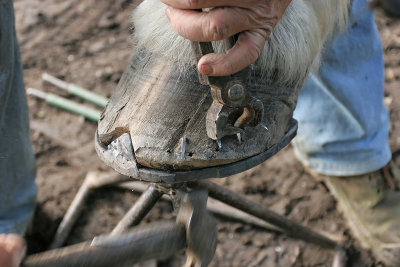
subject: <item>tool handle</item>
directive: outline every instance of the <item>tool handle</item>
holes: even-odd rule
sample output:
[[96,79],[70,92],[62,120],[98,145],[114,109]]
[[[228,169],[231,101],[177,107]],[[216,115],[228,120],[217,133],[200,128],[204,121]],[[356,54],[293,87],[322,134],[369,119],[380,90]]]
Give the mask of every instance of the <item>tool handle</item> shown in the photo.
[[102,95],[98,94],[74,84],[70,83],[68,83],[53,76],[47,73],[43,73],[42,75],[42,79],[52,84],[61,89],[65,90],[70,94],[78,97],[84,100],[92,103],[103,108],[107,105],[108,101],[108,99]]
[[68,85],[68,92],[72,95],[76,96],[84,100],[92,103],[98,106],[103,108],[107,105],[108,101],[108,98],[83,88],[77,85],[71,83],[69,84]]
[[101,111],[100,113],[100,111],[86,106],[75,102],[64,98],[53,94],[47,94],[46,101],[48,103],[52,105],[71,112],[76,114],[81,115],[88,119],[96,122],[100,120]]
[[89,241],[73,245],[28,256],[21,265],[23,267],[64,267],[77,266],[96,267],[125,266],[128,261],[131,264],[138,263],[152,259],[166,259],[186,247],[186,239],[185,226],[182,224],[177,224],[173,222],[166,222],[164,223],[154,223],[136,227],[131,230],[126,234],[114,237],[108,236],[95,237],[92,242]]

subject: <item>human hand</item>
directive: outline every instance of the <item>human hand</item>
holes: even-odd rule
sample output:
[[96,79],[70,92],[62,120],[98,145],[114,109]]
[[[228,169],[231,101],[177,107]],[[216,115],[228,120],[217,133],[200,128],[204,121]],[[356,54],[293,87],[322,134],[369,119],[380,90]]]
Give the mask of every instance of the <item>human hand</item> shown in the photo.
[[[207,42],[212,41],[222,40],[239,33],[238,39],[235,45],[224,54],[209,54],[202,57],[198,63],[198,70],[203,74],[213,76],[226,76],[237,72],[255,62],[263,50],[266,40],[284,13],[291,0],[182,0],[160,0],[168,5],[166,13],[175,31],[180,35],[193,41]],[[194,9],[210,8],[213,7],[209,12],[199,12]]]
[[0,266],[5,267],[18,267],[22,261],[25,255],[26,251],[26,247],[25,242],[23,238],[15,234],[0,234]]

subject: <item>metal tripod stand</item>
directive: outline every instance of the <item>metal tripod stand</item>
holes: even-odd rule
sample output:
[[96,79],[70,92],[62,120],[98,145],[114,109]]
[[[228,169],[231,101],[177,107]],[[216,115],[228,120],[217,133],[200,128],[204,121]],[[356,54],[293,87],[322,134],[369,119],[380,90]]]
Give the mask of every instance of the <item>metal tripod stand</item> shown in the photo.
[[[207,200],[209,196],[273,225],[276,230],[284,233],[289,236],[309,242],[334,251],[335,255],[334,266],[344,266],[346,258],[344,249],[340,243],[271,211],[263,206],[205,179],[223,177],[238,173],[251,168],[263,162],[274,155],[289,143],[296,133],[297,123],[293,121],[290,129],[280,142],[263,153],[238,162],[222,166],[190,171],[186,171],[170,173],[143,168],[137,170],[138,176],[134,177],[151,183],[133,206],[109,235],[97,237],[90,242],[86,242],[63,248],[56,248],[63,244],[80,212],[79,208],[84,200],[90,188],[127,181],[128,177],[120,176],[86,179],[70,207],[59,228],[51,250],[28,257],[21,266],[37,267],[52,266],[116,266],[125,262],[136,263],[151,259],[164,259],[185,248],[186,248],[187,260],[185,267],[201,267],[208,266],[214,255],[217,243],[216,234],[216,222],[207,210]],[[163,195],[169,195],[173,200],[174,206],[178,212],[175,222],[153,223],[145,226],[129,228],[139,223]]]

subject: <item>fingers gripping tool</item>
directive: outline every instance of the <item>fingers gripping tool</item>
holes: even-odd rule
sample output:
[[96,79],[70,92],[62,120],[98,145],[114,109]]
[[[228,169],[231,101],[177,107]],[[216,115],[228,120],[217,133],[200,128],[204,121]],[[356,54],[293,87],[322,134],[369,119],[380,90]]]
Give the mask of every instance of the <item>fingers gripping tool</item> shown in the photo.
[[[250,90],[246,82],[250,73],[250,66],[232,75],[226,76],[208,76],[204,75],[199,72],[199,77],[200,83],[205,84],[210,86],[211,93],[213,101],[207,112],[206,121],[206,128],[208,137],[217,141],[218,146],[221,150],[222,145],[221,140],[224,136],[236,135],[241,144],[241,137],[244,132],[244,127],[254,127],[261,123],[264,115],[264,107],[262,101],[250,95]],[[197,61],[204,55],[214,52],[211,42],[196,42],[192,41],[192,49]],[[227,40],[229,47],[233,47],[234,43],[234,36]]]

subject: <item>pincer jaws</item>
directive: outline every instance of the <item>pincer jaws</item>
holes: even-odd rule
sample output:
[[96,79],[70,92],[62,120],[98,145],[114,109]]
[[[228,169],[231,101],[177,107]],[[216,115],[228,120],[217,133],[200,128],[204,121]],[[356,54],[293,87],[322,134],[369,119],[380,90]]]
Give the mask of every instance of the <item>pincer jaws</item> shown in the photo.
[[[244,127],[254,127],[261,123],[264,115],[264,107],[262,102],[258,99],[252,96],[246,82],[250,72],[250,68],[248,67],[243,70],[230,76],[220,76],[222,77],[207,76],[199,73],[199,81],[203,84],[209,85],[213,101],[207,112],[206,123],[206,128],[208,137],[214,140],[220,141],[223,137],[231,135],[237,135],[240,143],[240,135],[244,133]],[[214,52],[211,42],[192,42],[192,49],[197,61],[204,55]],[[233,39],[227,41],[232,46],[234,42]]]

